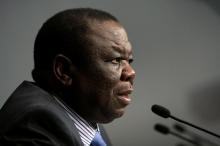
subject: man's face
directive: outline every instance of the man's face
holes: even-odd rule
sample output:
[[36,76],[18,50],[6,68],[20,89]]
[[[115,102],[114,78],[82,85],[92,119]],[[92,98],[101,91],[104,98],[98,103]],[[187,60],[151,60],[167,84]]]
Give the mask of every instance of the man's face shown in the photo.
[[86,57],[88,62],[83,70],[82,69],[77,77],[78,82],[76,86],[79,100],[81,106],[78,106],[77,110],[84,118],[88,117],[88,120],[95,122],[100,122],[104,123],[112,121],[116,118],[121,117],[124,113],[125,107],[129,104],[131,100],[130,95],[133,90],[133,81],[135,76],[135,72],[131,66],[132,59],[132,50],[130,42],[128,40],[127,35],[125,31],[118,23],[111,21],[107,21],[102,23],[96,23],[91,27],[92,31],[88,36],[91,44],[87,50]]

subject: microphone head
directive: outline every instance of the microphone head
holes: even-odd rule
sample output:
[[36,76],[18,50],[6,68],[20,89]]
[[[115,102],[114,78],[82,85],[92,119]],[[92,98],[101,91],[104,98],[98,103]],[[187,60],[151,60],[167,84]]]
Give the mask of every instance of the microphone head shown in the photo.
[[182,133],[186,132],[186,129],[184,128],[185,127],[179,124],[174,124],[173,126],[176,131],[177,129],[177,131]]
[[155,130],[163,134],[165,134],[165,135],[170,133],[170,131],[168,127],[164,125],[160,124],[156,124],[154,127]]
[[180,143],[175,146],[187,146],[187,145]]
[[151,108],[152,112],[153,112],[158,115],[164,118],[166,118],[170,117],[170,111],[164,107],[159,105],[153,105]]

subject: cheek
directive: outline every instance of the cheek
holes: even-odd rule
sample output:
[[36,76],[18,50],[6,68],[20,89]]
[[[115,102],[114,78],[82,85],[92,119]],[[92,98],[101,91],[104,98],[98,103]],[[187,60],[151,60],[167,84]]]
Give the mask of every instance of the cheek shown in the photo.
[[109,63],[105,63],[101,64],[97,65],[99,66],[94,67],[94,71],[92,76],[94,81],[95,81],[95,84],[100,86],[102,89],[102,87],[105,88],[109,88],[115,85],[119,80],[120,82],[121,73],[121,69],[119,68],[117,68],[113,66],[109,65]]
[[118,75],[106,74],[107,75],[109,76],[100,76],[99,80],[96,81],[96,85],[93,87],[95,87],[94,89],[96,93],[95,92],[96,96],[96,97],[98,101],[97,103],[98,103],[103,106],[108,106],[113,99],[114,101],[114,92],[117,87],[117,85],[119,81],[120,77]]
[[90,85],[90,89],[89,90],[94,94],[95,98],[101,102],[103,105],[103,102],[106,102],[111,99],[113,95],[114,97],[114,89],[117,88],[117,85],[120,81],[121,73],[121,69],[114,66],[113,66],[109,63],[102,62],[95,65],[91,68],[89,73],[87,76],[89,79],[89,81],[87,80],[88,81]]
[[101,91],[99,93],[99,100],[100,104],[106,108],[110,106],[116,102],[116,97],[115,99],[117,89],[118,87],[118,85],[120,81],[120,76],[115,74],[114,75],[110,74],[108,74],[110,75],[105,78],[103,78],[102,83],[101,85],[100,83],[100,87]]

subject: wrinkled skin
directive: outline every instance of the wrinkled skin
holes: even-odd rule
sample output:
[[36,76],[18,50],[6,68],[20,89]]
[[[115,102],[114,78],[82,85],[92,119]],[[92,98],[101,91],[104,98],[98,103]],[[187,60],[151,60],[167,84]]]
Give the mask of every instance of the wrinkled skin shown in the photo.
[[96,22],[97,24],[91,26],[91,32],[87,35],[91,43],[91,47],[86,50],[87,51],[86,58],[82,58],[88,61],[84,69],[76,71],[74,73],[75,78],[74,78],[69,92],[74,91],[78,92],[73,94],[78,99],[74,101],[74,110],[87,120],[92,122],[99,123],[106,123],[110,122],[116,118],[120,117],[124,114],[126,106],[130,103],[131,99],[129,96],[133,90],[133,81],[135,77],[135,72],[131,66],[132,59],[132,48],[126,33],[124,29],[121,25],[116,22],[112,21],[107,21],[100,23]]

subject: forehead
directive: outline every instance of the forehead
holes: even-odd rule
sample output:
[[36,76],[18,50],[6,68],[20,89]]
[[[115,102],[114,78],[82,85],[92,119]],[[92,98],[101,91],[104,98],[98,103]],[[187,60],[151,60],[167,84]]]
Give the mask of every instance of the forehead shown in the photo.
[[[96,23],[91,26],[91,30],[92,30],[89,36],[89,37],[93,42],[96,47],[100,49],[105,49],[105,51],[115,51],[121,53],[132,54],[132,50],[131,43],[129,42],[127,34],[125,30],[119,23],[112,21],[107,21],[100,23]],[[107,49],[110,48],[112,49]]]

